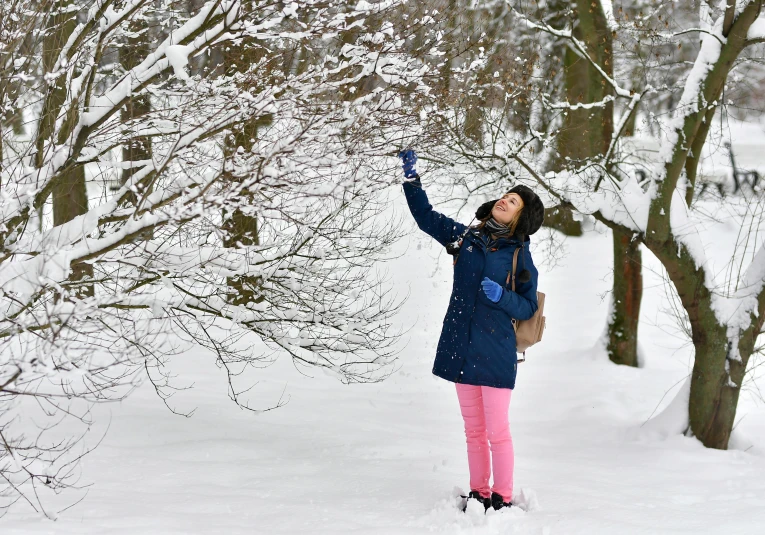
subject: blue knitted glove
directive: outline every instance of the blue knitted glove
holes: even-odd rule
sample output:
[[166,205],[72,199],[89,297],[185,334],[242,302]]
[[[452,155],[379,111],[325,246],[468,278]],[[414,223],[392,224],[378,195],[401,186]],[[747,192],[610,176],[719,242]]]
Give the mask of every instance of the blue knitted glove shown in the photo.
[[481,284],[484,292],[488,298],[490,300],[495,303],[499,301],[503,293],[503,289],[500,285],[486,277],[482,280]]
[[405,177],[410,179],[418,176],[415,169],[415,165],[417,161],[417,156],[414,150],[405,150],[407,151],[402,151],[397,155],[402,161],[402,165],[404,172]]

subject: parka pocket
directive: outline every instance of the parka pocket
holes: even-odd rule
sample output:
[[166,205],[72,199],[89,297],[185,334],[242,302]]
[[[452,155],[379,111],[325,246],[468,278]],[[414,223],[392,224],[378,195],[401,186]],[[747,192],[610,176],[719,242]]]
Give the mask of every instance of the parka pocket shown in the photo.
[[480,305],[476,307],[476,314],[474,315],[471,327],[471,339],[475,338],[474,342],[493,352],[506,352],[515,350],[515,334],[510,317],[504,311]]

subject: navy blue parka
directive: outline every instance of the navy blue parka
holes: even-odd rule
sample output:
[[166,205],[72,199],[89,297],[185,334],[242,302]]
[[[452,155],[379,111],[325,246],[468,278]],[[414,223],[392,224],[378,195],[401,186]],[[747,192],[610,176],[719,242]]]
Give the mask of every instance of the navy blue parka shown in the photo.
[[[512,268],[514,251],[522,245],[516,237],[493,239],[481,230],[469,227],[433,210],[419,179],[402,184],[409,208],[419,228],[444,245],[458,240],[466,231],[454,270],[453,288],[437,349],[433,372],[437,376],[456,383],[514,389],[517,370],[516,338],[511,319],[524,320],[531,318],[538,308],[536,292],[538,273],[530,256],[528,237],[522,250],[525,261],[525,267],[531,274],[530,282],[520,283],[516,280],[516,293],[504,284]],[[482,289],[481,282],[485,276],[504,287],[503,295],[497,303],[490,301]],[[523,265],[519,256],[517,271]]]

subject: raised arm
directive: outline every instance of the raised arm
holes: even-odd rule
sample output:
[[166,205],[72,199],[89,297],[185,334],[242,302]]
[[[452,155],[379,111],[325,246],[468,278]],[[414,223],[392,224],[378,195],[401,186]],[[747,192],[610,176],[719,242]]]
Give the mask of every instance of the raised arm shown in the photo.
[[434,210],[428,199],[427,195],[422,187],[421,181],[414,168],[416,161],[416,154],[412,151],[405,151],[399,154],[403,161],[404,172],[407,180],[403,185],[404,193],[410,210],[419,228],[435,239],[444,246],[458,239],[467,230],[466,226]]

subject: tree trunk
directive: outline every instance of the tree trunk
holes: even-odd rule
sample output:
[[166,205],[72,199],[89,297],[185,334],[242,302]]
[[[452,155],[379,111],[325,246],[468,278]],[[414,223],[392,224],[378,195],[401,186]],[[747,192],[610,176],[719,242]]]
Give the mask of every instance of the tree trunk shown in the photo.
[[[85,169],[84,165],[75,165],[54,180],[51,194],[54,226],[62,225],[87,212],[88,202]],[[76,11],[67,11],[70,0],[63,0],[52,5],[54,14],[50,16],[47,27],[50,33],[43,39],[43,67],[46,74],[54,69],[56,61],[63,46],[76,25]],[[43,162],[46,142],[53,142],[55,125],[66,96],[65,76],[59,76],[49,89],[44,102],[36,139],[36,164],[39,168]],[[69,279],[73,282],[93,277],[93,265],[83,264],[74,265]],[[58,143],[65,142],[69,132],[76,122],[71,113],[63,122],[60,130],[55,137]],[[93,296],[93,286],[82,286],[73,293],[81,297]],[[72,110],[76,110],[76,105],[72,105]]]
[[[231,248],[256,245],[260,243],[257,218],[237,208],[232,212],[223,211],[224,220],[222,226],[225,236],[223,243],[224,247]],[[234,157],[238,147],[242,147],[247,152],[251,151],[260,128],[267,126],[272,122],[272,117],[267,115],[243,124],[237,125],[227,137],[224,149],[224,157],[227,161]],[[260,60],[263,56],[262,50],[254,46],[251,38],[245,38],[237,45],[226,45],[223,55],[224,60],[223,67],[226,74],[237,72],[246,72],[249,66]],[[243,275],[228,278],[226,299],[234,305],[245,305],[251,302],[261,302],[264,298],[259,295],[260,277]],[[224,176],[229,180],[238,180],[231,172],[226,170],[226,164],[224,164]],[[248,195],[250,200],[254,202],[253,196],[244,191],[242,195]],[[297,69],[305,68],[298,64]]]
[[[53,14],[49,16],[46,27],[47,34],[43,41],[43,51],[42,60],[44,73],[50,73],[54,68],[60,52],[76,25],[76,12],[67,10],[70,0],[61,0],[53,4],[51,10]],[[45,142],[51,140],[57,117],[66,98],[65,77],[60,75],[56,80],[54,85],[49,86],[42,108],[36,139],[36,157],[35,161],[37,168],[42,165],[44,158]]]
[[[700,301],[699,306],[691,307],[689,311],[695,355],[692,373],[689,403],[689,423],[690,433],[703,443],[706,448],[727,449],[730,437],[735,421],[738,400],[747,364],[754,350],[754,341],[762,326],[762,320],[752,318],[754,324],[745,331],[731,335],[727,326],[721,325],[712,310],[711,294],[706,289],[697,296]],[[734,355],[732,349],[737,346],[738,355]]]
[[[130,23],[128,36],[119,52],[121,65],[127,71],[133,69],[150,54],[151,50],[149,44],[149,29],[147,21],[143,18],[137,18]],[[151,138],[147,136],[134,136],[122,147],[122,161],[131,161],[150,160],[152,156],[151,143]],[[148,94],[141,94],[130,98],[121,112],[121,122],[129,123],[136,119],[149,114],[151,110],[151,102]],[[135,168],[122,169],[121,183],[125,184],[135,173]],[[135,204],[138,199],[132,192],[129,201]]]
[[[607,325],[607,350],[610,360],[618,364],[637,366],[637,334],[642,293],[642,262],[638,245],[632,241],[631,236],[614,233],[613,239],[614,255],[614,278],[612,290],[613,309]],[[606,102],[603,106],[590,109],[568,110],[559,141],[560,158],[557,168],[576,167],[579,161],[605,154],[611,142],[613,133],[613,102]],[[584,43],[591,58],[611,77],[613,71],[612,51],[613,37],[600,2],[594,3],[584,0],[576,0],[577,23],[573,34]],[[613,94],[612,88],[606,84],[599,72],[585,59],[567,46],[564,61],[566,93],[569,104],[601,102]]]
[[[703,268],[699,268],[684,246],[674,241],[662,242],[648,239],[645,243],[663,264],[678,293],[683,306],[688,314],[695,356],[691,379],[689,404],[688,433],[697,438],[706,448],[727,449],[735,418],[738,399],[747,363],[753,352],[755,341],[763,323],[760,318],[753,318],[752,325],[744,332],[729,332],[728,327],[720,324],[712,307],[712,294],[706,286]],[[737,346],[737,357],[731,350]]]
[[[696,355],[692,374],[689,404],[689,420],[690,432],[708,448],[727,449],[735,418],[740,389],[740,383],[732,380],[725,368],[727,339],[716,335],[711,343],[694,343]],[[721,331],[720,324],[711,328]]]
[[[81,165],[63,173],[57,180],[52,191],[53,213],[53,225],[57,226],[68,222],[78,216],[87,212],[88,203],[85,179],[85,168]],[[93,267],[89,264],[82,263],[72,266],[70,281],[77,281],[93,277]],[[80,297],[93,296],[93,286],[84,286],[73,292]]]
[[[607,102],[603,106],[590,109],[568,110],[560,135],[558,145],[560,155],[559,168],[575,165],[577,161],[587,159],[606,152],[610,143],[613,130],[613,102]],[[584,0],[578,0],[576,4],[577,20],[574,30],[574,37],[583,41],[590,56],[608,75],[612,75],[612,35],[609,29],[600,3],[594,3]],[[599,102],[613,93],[612,88],[606,84],[599,72],[590,63],[575,52],[570,47],[566,47],[564,61],[566,96],[570,104]]]
[[610,359],[613,363],[636,367],[639,365],[637,347],[637,336],[642,295],[642,258],[638,240],[633,240],[632,235],[614,230],[613,235],[614,269],[612,315],[609,321],[607,351]]

